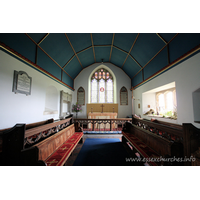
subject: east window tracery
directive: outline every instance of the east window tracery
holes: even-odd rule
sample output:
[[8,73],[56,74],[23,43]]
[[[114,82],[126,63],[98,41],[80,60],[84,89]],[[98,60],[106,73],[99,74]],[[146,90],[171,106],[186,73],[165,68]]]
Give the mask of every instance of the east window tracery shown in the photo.
[[113,103],[113,78],[109,71],[103,68],[101,68],[94,72],[91,78],[91,103]]

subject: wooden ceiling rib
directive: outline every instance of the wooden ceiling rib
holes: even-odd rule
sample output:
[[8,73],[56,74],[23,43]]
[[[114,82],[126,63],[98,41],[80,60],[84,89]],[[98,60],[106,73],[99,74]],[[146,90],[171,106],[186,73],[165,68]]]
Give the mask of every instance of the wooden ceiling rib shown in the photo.
[[[133,48],[133,47],[135,44],[139,36],[139,34],[138,32],[137,36],[134,41],[131,47],[125,60],[121,68],[123,68],[124,65],[128,58],[128,57],[130,54]],[[131,56],[134,61],[142,68],[142,67],[136,60],[133,56]]]
[[93,51],[94,59],[95,63],[96,61],[95,53],[93,40],[92,33],[90,33],[92,45]]
[[73,50],[76,57],[82,68],[83,70],[83,67],[80,61],[76,52],[73,47],[73,46],[70,41],[66,33],[65,34],[65,35],[72,49]]
[[109,61],[110,63],[111,58],[113,45],[114,41],[115,33],[113,33],[113,35],[111,47],[110,54]]
[[[134,79],[132,78],[137,77],[135,76],[139,74],[138,73],[142,71],[156,56],[166,47],[168,48],[168,44],[178,35],[178,33],[172,38],[171,39],[167,44],[166,42],[165,46],[160,50],[158,50],[160,51],[156,53],[158,54],[156,54],[144,65],[142,69],[137,72],[131,79]],[[168,52],[168,62],[170,65],[169,58],[169,48],[167,52]]]
[[69,64],[71,60],[76,56],[74,54],[67,62],[63,67],[63,70],[67,65],[68,64]]
[[155,71],[159,74],[162,67],[167,69],[177,60],[200,44],[200,34],[184,33],[121,33],[63,33],[0,33],[0,42],[11,49],[18,54],[27,59],[30,60],[31,64],[39,64],[42,66],[38,66],[59,79],[60,71],[65,81],[69,81],[70,87],[73,87],[72,80],[74,80],[83,69],[95,63],[101,63],[102,58],[105,63],[110,63],[120,68],[130,77],[132,86],[142,81],[141,74],[145,80],[152,75],[151,69]]
[[[40,48],[53,62],[62,70],[73,80],[74,80],[67,72],[63,70],[63,69],[54,59],[41,48],[30,36],[26,33],[25,34],[35,45],[36,43],[36,46]],[[45,38],[46,38],[46,37],[45,36]],[[37,56],[37,55],[36,54],[36,56]]]
[[177,34],[167,43],[166,43],[164,47],[160,50],[158,51],[160,52],[157,52],[144,66],[143,65],[143,69],[157,56],[172,40],[179,34]]
[[49,34],[48,32],[38,43],[39,46],[44,40],[45,38],[46,40],[46,38]]
[[156,33],[162,41],[166,44],[167,44],[167,42],[160,34]]

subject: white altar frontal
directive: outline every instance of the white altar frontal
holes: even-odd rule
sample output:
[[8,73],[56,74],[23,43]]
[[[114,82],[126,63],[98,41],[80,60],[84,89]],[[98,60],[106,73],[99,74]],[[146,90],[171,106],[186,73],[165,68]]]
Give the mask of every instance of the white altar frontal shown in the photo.
[[[88,119],[115,119],[117,118],[117,114],[115,111],[114,113],[110,112],[102,112],[104,113],[98,112],[89,112],[88,115]],[[107,128],[105,129],[110,129],[110,125],[108,122],[105,126],[102,122],[102,124],[96,124],[95,128],[100,129],[102,129]],[[116,128],[116,126],[118,125],[114,124],[112,125],[112,129]],[[89,129],[93,127],[92,126],[91,124],[88,124],[88,127]]]

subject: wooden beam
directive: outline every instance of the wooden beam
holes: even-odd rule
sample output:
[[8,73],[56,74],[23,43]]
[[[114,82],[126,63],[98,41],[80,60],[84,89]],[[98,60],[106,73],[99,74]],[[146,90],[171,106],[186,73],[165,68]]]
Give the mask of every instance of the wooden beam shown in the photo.
[[158,55],[170,42],[179,34],[176,34],[163,48],[157,53],[145,64],[143,68],[144,68]]
[[46,40],[46,37],[50,34],[48,33],[36,44],[40,45],[44,40],[45,38]]
[[[132,49],[136,42],[139,36],[139,32],[135,39],[131,47],[125,60],[122,66],[122,69],[126,61],[132,50]],[[140,65],[139,66],[142,68],[142,66]],[[136,61],[133,57],[132,58]],[[139,64],[138,62],[135,63]]]
[[[63,69],[54,59],[41,48],[27,33],[24,34],[38,47],[52,60],[59,68],[60,66],[60,70],[61,68],[63,71]],[[73,79],[65,70],[64,72],[73,80]]]
[[156,33],[161,40],[166,44],[167,44],[167,42],[160,34]]
[[110,54],[109,61],[110,63],[112,52],[113,46],[115,34],[114,32],[113,35],[112,42]]
[[95,53],[93,40],[92,33],[90,33],[92,45],[93,51],[94,59],[95,63],[96,61]]
[[83,67],[80,61],[74,48],[73,49],[73,44],[72,46],[71,42],[68,37],[66,33],[65,34],[65,35],[72,49],[73,50],[76,57],[78,61],[82,68],[83,70]]
[[19,59],[23,61],[34,68],[43,73],[46,75],[59,83],[64,85],[65,86],[66,86],[74,91],[74,88],[73,88],[62,81],[50,73],[39,66],[33,62],[26,58],[22,55],[12,49],[4,44],[0,42],[0,48],[1,48],[8,52]]

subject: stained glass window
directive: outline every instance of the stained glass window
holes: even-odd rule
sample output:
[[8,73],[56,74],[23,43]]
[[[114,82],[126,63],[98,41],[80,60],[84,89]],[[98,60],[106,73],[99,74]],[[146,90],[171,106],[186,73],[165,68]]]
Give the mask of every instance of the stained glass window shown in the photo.
[[91,90],[91,103],[97,103],[97,80],[95,79],[93,79],[91,83],[91,87],[92,85]]
[[110,79],[108,79],[106,83],[107,83],[107,103],[113,103],[113,81]]
[[100,69],[94,72],[91,79],[91,103],[113,103],[113,99],[114,94],[113,87],[113,79],[112,75],[108,71],[103,68]]
[[99,89],[100,87],[99,92],[99,103],[105,103],[105,80],[101,79],[99,82]]

